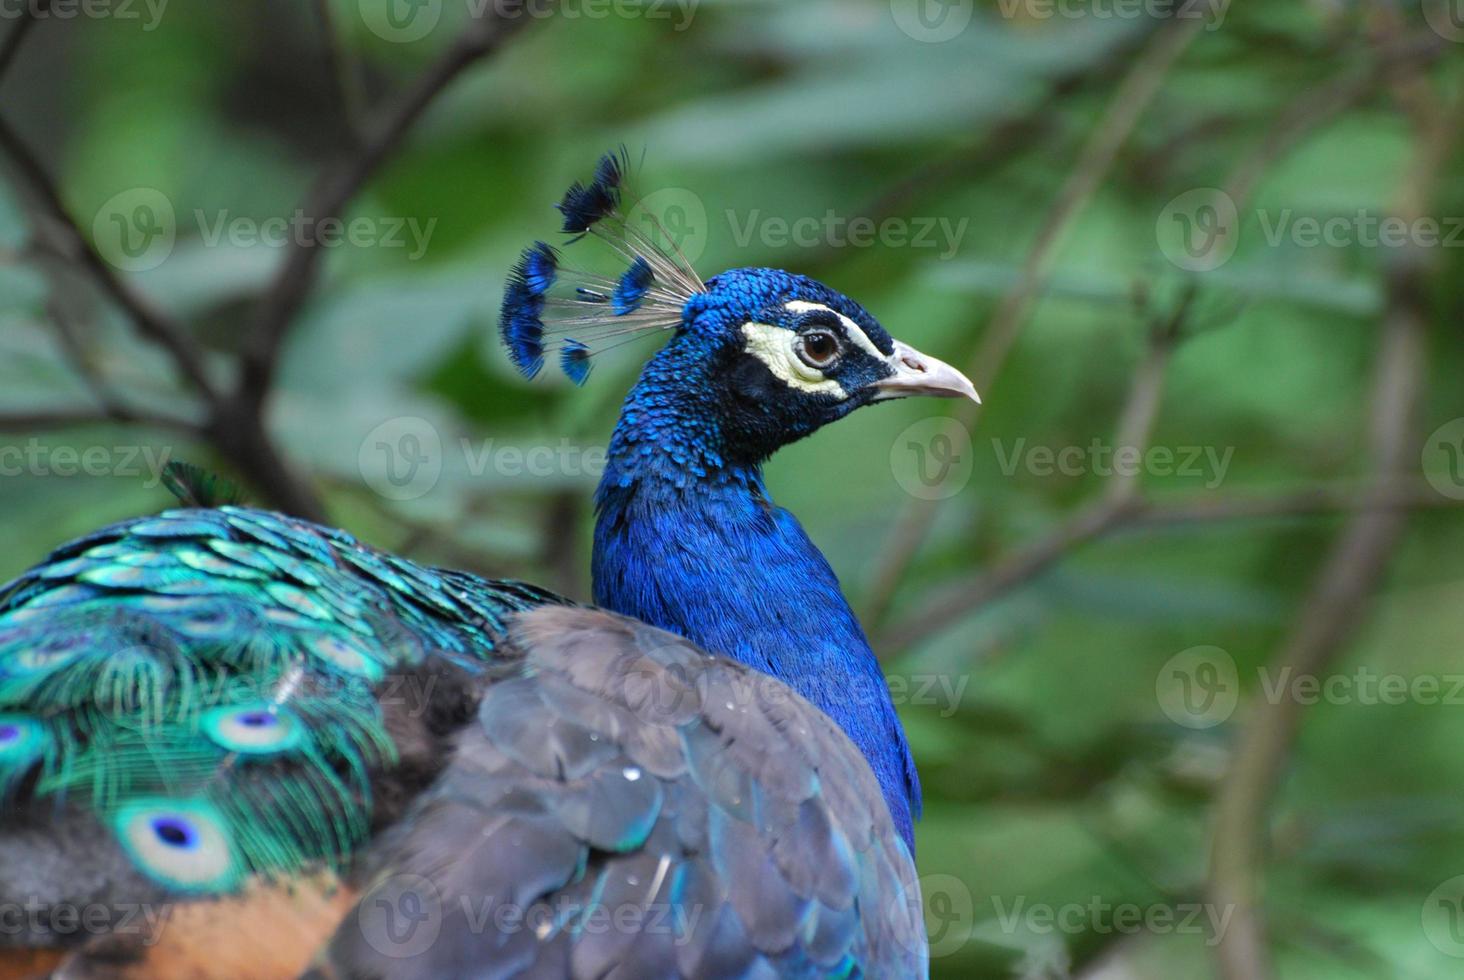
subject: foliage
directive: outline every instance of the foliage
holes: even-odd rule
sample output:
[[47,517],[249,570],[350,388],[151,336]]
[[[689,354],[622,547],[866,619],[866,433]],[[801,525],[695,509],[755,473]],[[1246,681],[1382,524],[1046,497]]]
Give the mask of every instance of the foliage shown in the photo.
[[[1169,23],[1122,16],[1042,16],[1042,2],[980,4],[968,29],[940,44],[912,39],[880,0],[706,1],[691,16],[547,17],[449,87],[345,213],[378,241],[325,248],[324,273],[290,332],[267,410],[268,431],[342,527],[414,558],[584,593],[595,460],[645,345],[613,352],[581,391],[553,378],[519,380],[492,335],[503,277],[523,242],[553,229],[552,201],[611,144],[646,150],[635,181],[691,212],[701,274],[761,263],[813,274],[859,298],[900,340],[968,366],[1039,238],[1050,208],[1134,63]],[[1416,134],[1368,39],[1379,27],[1368,11],[1335,4],[1237,5],[1190,42],[1055,246],[1048,275],[964,445],[970,480],[934,510],[934,525],[872,633],[918,618],[928,598],[1045,536],[1109,485],[1089,446],[1111,448],[1156,315],[1194,294],[1170,360],[1151,446],[1200,455],[1174,473],[1155,463],[1140,477],[1148,500],[1212,505],[1315,487],[1352,487],[1369,475],[1370,387],[1402,249],[1366,245],[1354,217],[1390,215],[1415,185]],[[1212,969],[1209,931],[1156,925],[1125,933],[1097,905],[1182,910],[1202,900],[1214,795],[1240,735],[1276,683],[1276,655],[1348,515],[1328,509],[1263,519],[1132,524],[1063,553],[1063,560],[889,655],[929,802],[917,839],[936,943],[935,976],[1202,976]],[[261,222],[294,215],[316,171],[351,151],[350,103],[389,101],[451,44],[462,19],[447,2],[440,27],[407,44],[371,32],[373,0],[329,4],[344,84],[334,76],[311,4],[169,5],[155,25],[95,17],[40,23],[6,79],[2,115],[38,147],[80,229],[99,241],[117,194],[148,187],[172,204],[177,244],[155,268],[117,273],[192,326],[220,372],[248,340],[255,304],[286,249],[248,240]],[[1404,477],[1424,491],[1366,615],[1329,667],[1355,685],[1309,708],[1274,804],[1264,899],[1279,972],[1287,978],[1443,977],[1459,968],[1428,930],[1433,890],[1464,869],[1457,788],[1464,779],[1464,698],[1363,704],[1356,681],[1368,673],[1443,680],[1463,675],[1464,521],[1430,485],[1449,476],[1424,437],[1464,413],[1461,248],[1426,249],[1427,366]],[[94,407],[78,358],[135,407],[192,421],[199,407],[166,358],[30,228],[18,182],[0,186],[0,417]],[[220,469],[250,488],[254,476],[195,432],[97,422],[0,435],[1,580],[97,524],[171,505],[158,470],[174,457]],[[912,400],[861,413],[785,452],[769,466],[769,486],[825,549],[857,606],[878,599],[877,560],[920,492],[909,428],[945,409]],[[1226,187],[1246,160],[1262,164],[1253,194],[1241,195],[1236,254],[1213,271],[1182,270],[1161,250],[1165,206],[1193,189]],[[1238,708],[1214,728],[1176,722],[1155,693],[1173,656],[1215,646],[1237,667]],[[1406,4],[1401,31],[1434,44],[1408,61],[1429,91],[1455,97],[1464,74],[1458,52]],[[1464,213],[1464,177],[1455,154],[1440,167],[1424,213],[1450,229]],[[1346,217],[1347,241],[1309,245],[1277,222]],[[420,451],[442,466],[436,481],[392,483]],[[1042,466],[1034,448],[1082,450],[1071,472]],[[869,246],[847,245],[848,220],[869,215],[878,230]],[[1274,154],[1265,147],[1292,112],[1306,123]],[[79,355],[57,342],[59,320],[81,337]],[[1042,907],[1074,913],[1044,930]],[[1315,93],[1352,92],[1330,108]],[[909,240],[928,224],[932,247]]]

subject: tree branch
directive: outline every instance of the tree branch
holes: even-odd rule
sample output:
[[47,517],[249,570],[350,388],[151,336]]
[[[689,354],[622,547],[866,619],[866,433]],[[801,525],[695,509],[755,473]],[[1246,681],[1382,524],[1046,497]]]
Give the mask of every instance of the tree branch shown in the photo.
[[[353,152],[320,176],[299,209],[311,221],[305,226],[316,231],[323,219],[339,216],[380,167],[402,144],[411,128],[437,98],[464,70],[495,51],[529,18],[519,5],[493,4],[437,59],[389,109],[370,122]],[[293,321],[318,276],[321,251],[314,235],[309,233],[291,245],[260,306],[245,352],[236,398],[256,412],[270,390],[283,342]]]
[[[1289,761],[1306,707],[1295,698],[1258,703],[1243,732],[1216,803],[1209,873],[1209,900],[1218,908],[1233,909],[1232,924],[1216,945],[1216,963],[1223,980],[1265,980],[1275,974],[1261,911],[1260,889],[1271,801]],[[1373,503],[1380,502],[1383,488],[1415,463],[1414,417],[1423,380],[1429,256],[1417,245],[1404,249],[1385,271],[1387,301],[1372,389],[1373,411],[1368,440],[1373,486],[1366,494]],[[1382,579],[1404,528],[1404,510],[1375,506],[1355,513],[1332,548],[1276,659],[1280,669],[1302,675],[1324,675],[1364,615],[1368,599]],[[1395,213],[1409,222],[1424,215],[1453,140],[1458,106],[1436,109],[1426,82],[1415,65],[1408,70],[1414,85],[1399,82],[1398,100],[1412,117],[1415,131],[1414,159],[1399,188]]]
[[946,585],[926,598],[923,604],[878,635],[875,648],[895,653],[930,638],[996,600],[1035,579],[1091,542],[1132,530],[1238,522],[1350,515],[1384,511],[1403,512],[1464,507],[1464,502],[1445,497],[1421,481],[1404,481],[1367,488],[1320,486],[1274,494],[1225,497],[1208,494],[1174,500],[1100,499],[1075,513],[1050,532],[996,562],[984,573]]
[[197,438],[202,438],[202,430],[189,420],[118,406],[69,408],[13,413],[0,413],[0,431],[13,432],[50,431],[99,424],[131,424],[169,430]]
[[[960,584],[929,601],[907,626],[895,627],[875,648],[895,651],[956,621],[980,605],[1039,574],[1071,550],[1109,531],[1139,508],[1139,478],[1136,472],[1113,475],[1108,481],[1103,495],[1067,519],[1054,532],[1005,560],[973,582]],[[1150,324],[1148,350],[1132,381],[1116,424],[1115,451],[1131,449],[1141,458],[1146,452],[1160,408],[1164,375],[1194,301],[1197,289],[1190,287],[1182,294],[1173,311]]]
[[365,101],[355,60],[345,48],[331,6],[332,0],[313,0],[312,5],[322,40],[321,48],[326,72],[336,93],[345,128],[354,142],[360,140],[361,120]]
[[13,63],[27,34],[34,26],[36,19],[35,13],[45,11],[49,6],[49,0],[36,0],[35,4],[22,7],[21,15],[0,44],[0,81],[2,81]]
[[[1110,170],[1119,151],[1158,92],[1176,60],[1189,45],[1205,22],[1199,18],[1178,18],[1158,31],[1114,92],[1102,117],[1093,128],[1076,164],[1047,213],[1025,261],[1019,279],[1003,299],[981,339],[967,373],[973,377],[978,391],[987,392],[1014,346],[1034,300],[1049,274],[1056,247]],[[915,499],[903,508],[880,553],[881,557],[865,601],[864,621],[875,628],[886,617],[900,582],[930,533],[940,501]],[[975,423],[979,409],[973,404],[960,408],[954,416],[969,428]]]
[[139,334],[163,348],[170,356],[185,379],[208,400],[218,397],[206,371],[202,349],[180,324],[155,306],[149,299],[118,277],[114,270],[95,250],[69,215],[56,187],[37,158],[9,125],[0,117],[0,152],[6,156],[47,220],[45,231],[52,233],[61,254],[78,265],[89,278],[126,313]]

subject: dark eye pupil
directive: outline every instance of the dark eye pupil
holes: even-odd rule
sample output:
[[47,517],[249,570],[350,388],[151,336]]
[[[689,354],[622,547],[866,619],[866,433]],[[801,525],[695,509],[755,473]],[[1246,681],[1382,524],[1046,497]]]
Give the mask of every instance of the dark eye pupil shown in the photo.
[[805,342],[805,350],[815,360],[822,361],[830,359],[835,354],[835,344],[831,336],[824,334],[815,334],[808,337]]

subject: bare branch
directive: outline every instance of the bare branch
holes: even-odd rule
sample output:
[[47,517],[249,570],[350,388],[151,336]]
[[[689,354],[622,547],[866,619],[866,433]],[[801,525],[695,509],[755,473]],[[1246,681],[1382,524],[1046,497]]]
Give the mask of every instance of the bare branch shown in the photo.
[[[1271,799],[1289,762],[1306,706],[1294,698],[1259,703],[1243,732],[1216,804],[1209,873],[1209,896],[1216,906],[1233,910],[1232,924],[1216,945],[1218,973],[1226,980],[1264,980],[1275,975],[1260,904],[1260,880],[1267,843]],[[1405,511],[1373,507],[1354,514],[1336,541],[1275,660],[1281,669],[1300,675],[1324,675],[1360,621],[1402,535]],[[1425,252],[1416,246],[1404,250],[1385,271],[1387,301],[1372,389],[1372,414],[1368,442],[1373,482],[1379,489],[1408,470],[1417,453],[1411,434],[1423,379],[1429,261]],[[1412,67],[1409,82],[1400,80],[1394,95],[1415,123],[1415,157],[1399,186],[1395,212],[1408,222],[1424,215],[1453,140],[1458,107],[1436,107],[1426,80]],[[1395,11],[1382,11],[1384,20],[1394,20]],[[1376,501],[1381,489],[1367,493]]]
[[157,428],[181,433],[196,438],[202,438],[203,433],[199,426],[189,420],[118,406],[104,407],[86,407],[31,411],[15,413],[0,413],[0,431],[15,432],[49,431],[101,424],[126,424]]
[[942,587],[927,597],[919,607],[881,633],[875,646],[890,655],[927,639],[1051,569],[1090,542],[1131,530],[1231,522],[1304,518],[1464,507],[1464,502],[1445,497],[1421,481],[1399,481],[1369,487],[1321,486],[1274,494],[1230,497],[1207,494],[1188,499],[1150,501],[1105,497],[1076,512],[1054,530],[1004,558],[983,573]]
[[22,8],[21,15],[0,44],[0,81],[2,81],[17,56],[25,38],[36,22],[35,13],[45,11],[49,6],[49,0],[36,0],[35,5],[27,5]]
[[322,39],[321,45],[325,67],[336,92],[345,127],[354,141],[359,141],[365,102],[357,64],[343,41],[331,7],[332,0],[313,0],[312,4]]
[[[968,178],[971,173],[988,173],[1051,135],[1062,132],[1055,122],[1063,105],[1079,93],[1107,82],[1131,61],[1135,52],[1153,31],[1137,32],[1104,54],[1098,64],[1086,64],[1054,75],[1040,98],[1005,115],[988,125],[978,139],[954,152],[921,165],[891,184],[857,213],[878,223],[908,207],[917,199],[950,182]],[[806,270],[817,269],[832,262],[842,251],[838,245],[826,244],[819,252],[801,262]]]
[[0,117],[0,150],[9,160],[47,220],[43,233],[50,232],[65,257],[76,264],[91,280],[125,312],[139,333],[167,351],[185,379],[209,401],[218,397],[205,369],[203,350],[180,324],[154,306],[150,300],[117,276],[114,270],[95,250],[69,215],[55,186],[36,157],[9,125]]
[[[490,5],[393,105],[371,122],[354,152],[319,177],[299,210],[312,221],[306,226],[317,231],[323,218],[338,217],[367,182],[404,141],[411,128],[435,100],[465,70],[498,49],[529,18],[519,6]],[[264,297],[245,351],[236,398],[256,410],[268,394],[277,365],[280,349],[296,314],[314,285],[322,255],[315,236],[308,235],[293,243]]]
[[1239,207],[1243,207],[1266,172],[1308,135],[1377,90],[1378,83],[1401,63],[1428,64],[1441,55],[1448,42],[1430,32],[1379,46],[1376,56],[1360,68],[1350,67],[1322,84],[1303,92],[1281,112],[1255,149],[1233,167],[1224,183],[1225,190]]
[[[1080,154],[1079,159],[1047,213],[1025,261],[1019,279],[1003,299],[980,342],[967,372],[974,380],[978,391],[987,392],[1016,342],[1033,301],[1047,279],[1058,244],[1110,170],[1118,152],[1158,92],[1176,60],[1185,51],[1205,22],[1199,18],[1179,18],[1159,30],[1118,86]],[[881,550],[882,560],[876,571],[865,603],[864,620],[874,627],[884,619],[901,580],[930,533],[939,501],[918,499],[906,504]],[[961,408],[955,415],[968,428],[975,423],[979,409],[973,404]]]

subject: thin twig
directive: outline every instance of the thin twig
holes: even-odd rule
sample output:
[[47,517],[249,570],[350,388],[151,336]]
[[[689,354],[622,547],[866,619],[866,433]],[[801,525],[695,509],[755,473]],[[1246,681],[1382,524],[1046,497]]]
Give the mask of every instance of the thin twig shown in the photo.
[[[1032,304],[1047,279],[1058,244],[1110,170],[1118,152],[1158,93],[1171,68],[1204,24],[1200,18],[1181,18],[1171,22],[1157,33],[1118,86],[1080,154],[1079,158],[1044,219],[1017,281],[1003,299],[981,339],[967,373],[973,377],[978,391],[987,392],[1016,342]],[[863,620],[875,628],[885,618],[901,581],[931,532],[939,501],[915,499],[905,506],[880,551],[882,557],[867,593]],[[960,408],[955,416],[968,428],[974,425],[979,410],[974,404]]]
[[63,356],[93,397],[103,418],[114,422],[142,424],[182,431],[198,437],[203,436],[203,426],[179,417],[132,408],[88,356],[76,326],[54,294],[48,305],[49,319],[55,330]]
[[[1306,706],[1296,698],[1259,703],[1242,734],[1215,806],[1208,889],[1212,904],[1233,910],[1231,926],[1216,945],[1216,963],[1223,980],[1265,980],[1275,975],[1261,907],[1260,888],[1272,798],[1291,757]],[[1308,676],[1322,676],[1353,634],[1386,571],[1403,531],[1406,511],[1375,507],[1354,514],[1332,548],[1276,659],[1280,670]],[[1387,300],[1372,388],[1372,417],[1367,441],[1372,478],[1379,489],[1405,472],[1417,458],[1412,435],[1424,372],[1429,257],[1419,246],[1404,249],[1385,271]],[[1438,107],[1427,82],[1415,65],[1394,94],[1412,120],[1415,132],[1414,158],[1398,188],[1395,212],[1407,222],[1424,216],[1452,144],[1458,107]],[[1394,11],[1381,11],[1383,20],[1393,20]]]
[[1302,93],[1282,111],[1254,149],[1232,168],[1223,186],[1238,208],[1243,208],[1266,171],[1311,133],[1375,91],[1380,81],[1401,63],[1428,64],[1441,55],[1446,45],[1445,40],[1431,33],[1406,38],[1397,44],[1385,45],[1360,69],[1351,67]]
[[0,44],[0,81],[2,81],[15,60],[25,38],[36,22],[38,14],[44,13],[49,6],[50,0],[36,0],[33,4],[23,5],[20,16]]
[[1221,497],[1210,493],[1171,501],[1102,498],[1070,516],[1053,530],[997,562],[981,574],[946,585],[933,593],[915,610],[880,633],[875,647],[893,654],[925,640],[1044,573],[1087,544],[1124,531],[1233,522],[1309,518],[1377,512],[1401,512],[1464,507],[1464,502],[1446,497],[1421,481],[1401,482],[1365,488],[1321,486],[1273,494]]
[[188,420],[166,415],[153,413],[122,406],[68,408],[12,413],[0,413],[0,431],[13,432],[49,431],[101,424],[129,424],[162,429],[201,438],[202,432],[198,425]]
[[[978,139],[952,153],[918,167],[891,184],[856,213],[878,223],[911,207],[914,201],[956,179],[968,179],[971,173],[987,174],[1060,129],[1054,122],[1063,106],[1080,93],[1104,83],[1131,59],[1134,51],[1149,37],[1153,30],[1138,31],[1103,55],[1098,64],[1087,64],[1055,75],[1040,98],[1005,115],[986,127]],[[808,272],[832,263],[844,251],[840,246],[828,244],[799,264]]]
[[322,40],[321,47],[326,71],[336,92],[345,127],[354,142],[359,141],[365,101],[355,60],[343,39],[331,7],[332,0],[314,0],[312,5]]
[[205,368],[203,350],[182,325],[159,309],[145,296],[119,277],[93,247],[69,215],[56,187],[37,158],[9,125],[0,117],[0,152],[7,157],[48,220],[46,229],[62,240],[58,244],[63,255],[77,264],[101,290],[125,312],[140,334],[164,349],[170,356],[186,380],[207,399],[213,400],[217,394]]
[[[1037,575],[1071,551],[1129,519],[1141,506],[1138,468],[1113,474],[1106,482],[1104,494],[1065,520],[1055,531],[997,565],[976,580],[938,594],[904,627],[896,627],[876,645],[877,649],[897,650],[962,618],[972,610]],[[1146,453],[1161,406],[1164,377],[1173,352],[1192,309],[1197,290],[1192,287],[1184,291],[1173,309],[1149,325],[1148,346],[1143,360],[1136,371],[1115,425],[1115,451],[1126,451],[1141,459]]]
[[[368,126],[358,147],[337,165],[326,171],[316,182],[299,210],[310,219],[309,228],[318,229],[322,220],[340,215],[360,190],[404,141],[409,131],[431,104],[463,71],[497,50],[529,18],[520,8],[496,4],[491,6],[426,70],[396,102]],[[322,253],[313,233],[293,242],[263,299],[245,350],[236,398],[255,411],[268,395],[277,366],[281,347],[294,318],[317,279]]]

